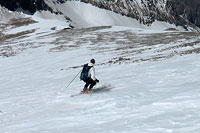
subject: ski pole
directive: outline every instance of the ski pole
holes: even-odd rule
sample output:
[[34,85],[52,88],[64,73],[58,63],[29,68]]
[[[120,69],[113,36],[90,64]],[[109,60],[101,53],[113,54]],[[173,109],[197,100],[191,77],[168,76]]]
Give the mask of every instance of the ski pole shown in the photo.
[[70,82],[67,86],[66,88],[68,88],[71,84],[76,78],[79,74],[80,74],[81,70],[80,71]]

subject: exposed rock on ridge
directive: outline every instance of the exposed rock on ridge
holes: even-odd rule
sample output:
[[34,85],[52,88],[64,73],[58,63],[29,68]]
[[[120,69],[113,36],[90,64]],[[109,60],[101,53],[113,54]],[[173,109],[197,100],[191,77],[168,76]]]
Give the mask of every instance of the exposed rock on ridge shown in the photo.
[[[198,29],[196,26],[200,27],[200,1],[198,0],[79,0],[82,2],[89,3],[97,7],[115,12],[116,13],[120,14],[137,19],[140,23],[147,25],[151,25],[154,21],[158,20],[159,21],[164,21],[178,26],[182,26],[186,29]],[[10,1],[5,0],[4,1],[0,1],[0,4],[13,11],[20,9],[30,12],[32,14],[38,10],[48,10],[54,13],[58,14],[62,14],[62,12],[56,10],[48,4],[49,0],[8,0]],[[64,3],[69,0],[50,0],[55,4],[59,4]],[[66,19],[70,20],[71,19],[66,16]]]
[[176,18],[180,18],[184,19],[193,24],[199,27],[200,27],[200,0],[168,0],[167,3],[166,8],[167,6],[167,8],[170,13],[171,14]]

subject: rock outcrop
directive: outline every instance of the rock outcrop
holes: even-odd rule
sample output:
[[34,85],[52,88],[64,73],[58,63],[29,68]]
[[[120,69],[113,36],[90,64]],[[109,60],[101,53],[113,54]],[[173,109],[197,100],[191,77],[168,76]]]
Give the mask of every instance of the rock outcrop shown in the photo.
[[167,10],[169,11],[171,15],[178,19],[180,19],[178,18],[184,19],[189,22],[199,27],[200,27],[200,0],[168,0],[166,6]]
[[[159,21],[164,21],[178,26],[182,26],[186,29],[191,29],[191,28],[195,29],[200,28],[200,1],[198,0],[79,0],[82,2],[89,3],[93,5],[94,6],[104,9],[112,11],[119,14],[137,19],[140,23],[147,25],[151,25],[154,21],[158,20]],[[14,11],[18,9],[21,9],[29,12],[32,14],[38,10],[48,10],[54,13],[58,14],[62,14],[63,13],[56,10],[51,6],[53,5],[48,5],[48,0],[3,0],[5,1],[0,1],[0,4],[10,10]],[[68,0],[52,0],[54,4],[61,4],[66,2]],[[71,19],[66,16],[66,19],[70,20]]]

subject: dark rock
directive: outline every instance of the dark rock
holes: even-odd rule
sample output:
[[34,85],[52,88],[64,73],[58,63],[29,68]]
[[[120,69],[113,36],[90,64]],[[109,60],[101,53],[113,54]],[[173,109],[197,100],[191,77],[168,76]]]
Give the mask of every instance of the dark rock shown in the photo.
[[56,27],[52,27],[51,30],[56,30]]
[[30,12],[30,14],[32,14],[36,12],[37,10],[41,11],[39,10],[48,10],[52,12],[54,11],[43,1],[45,0],[1,0],[0,2],[0,6],[1,5],[12,11],[14,11],[18,9],[19,8],[20,8],[26,11]]
[[[170,13],[173,14],[173,15],[177,20],[181,18],[181,19],[183,19],[183,18],[189,21],[191,23],[199,27],[200,27],[200,0],[168,0],[167,4],[166,5],[167,9],[170,10]],[[181,22],[177,24],[183,23]],[[180,17],[184,17],[182,18]]]

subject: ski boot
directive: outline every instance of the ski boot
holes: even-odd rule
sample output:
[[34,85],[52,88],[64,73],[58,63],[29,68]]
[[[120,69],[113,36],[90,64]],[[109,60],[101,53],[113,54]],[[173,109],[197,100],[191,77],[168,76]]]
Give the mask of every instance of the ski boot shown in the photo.
[[85,88],[80,92],[83,93],[88,93],[88,90],[89,89]]

